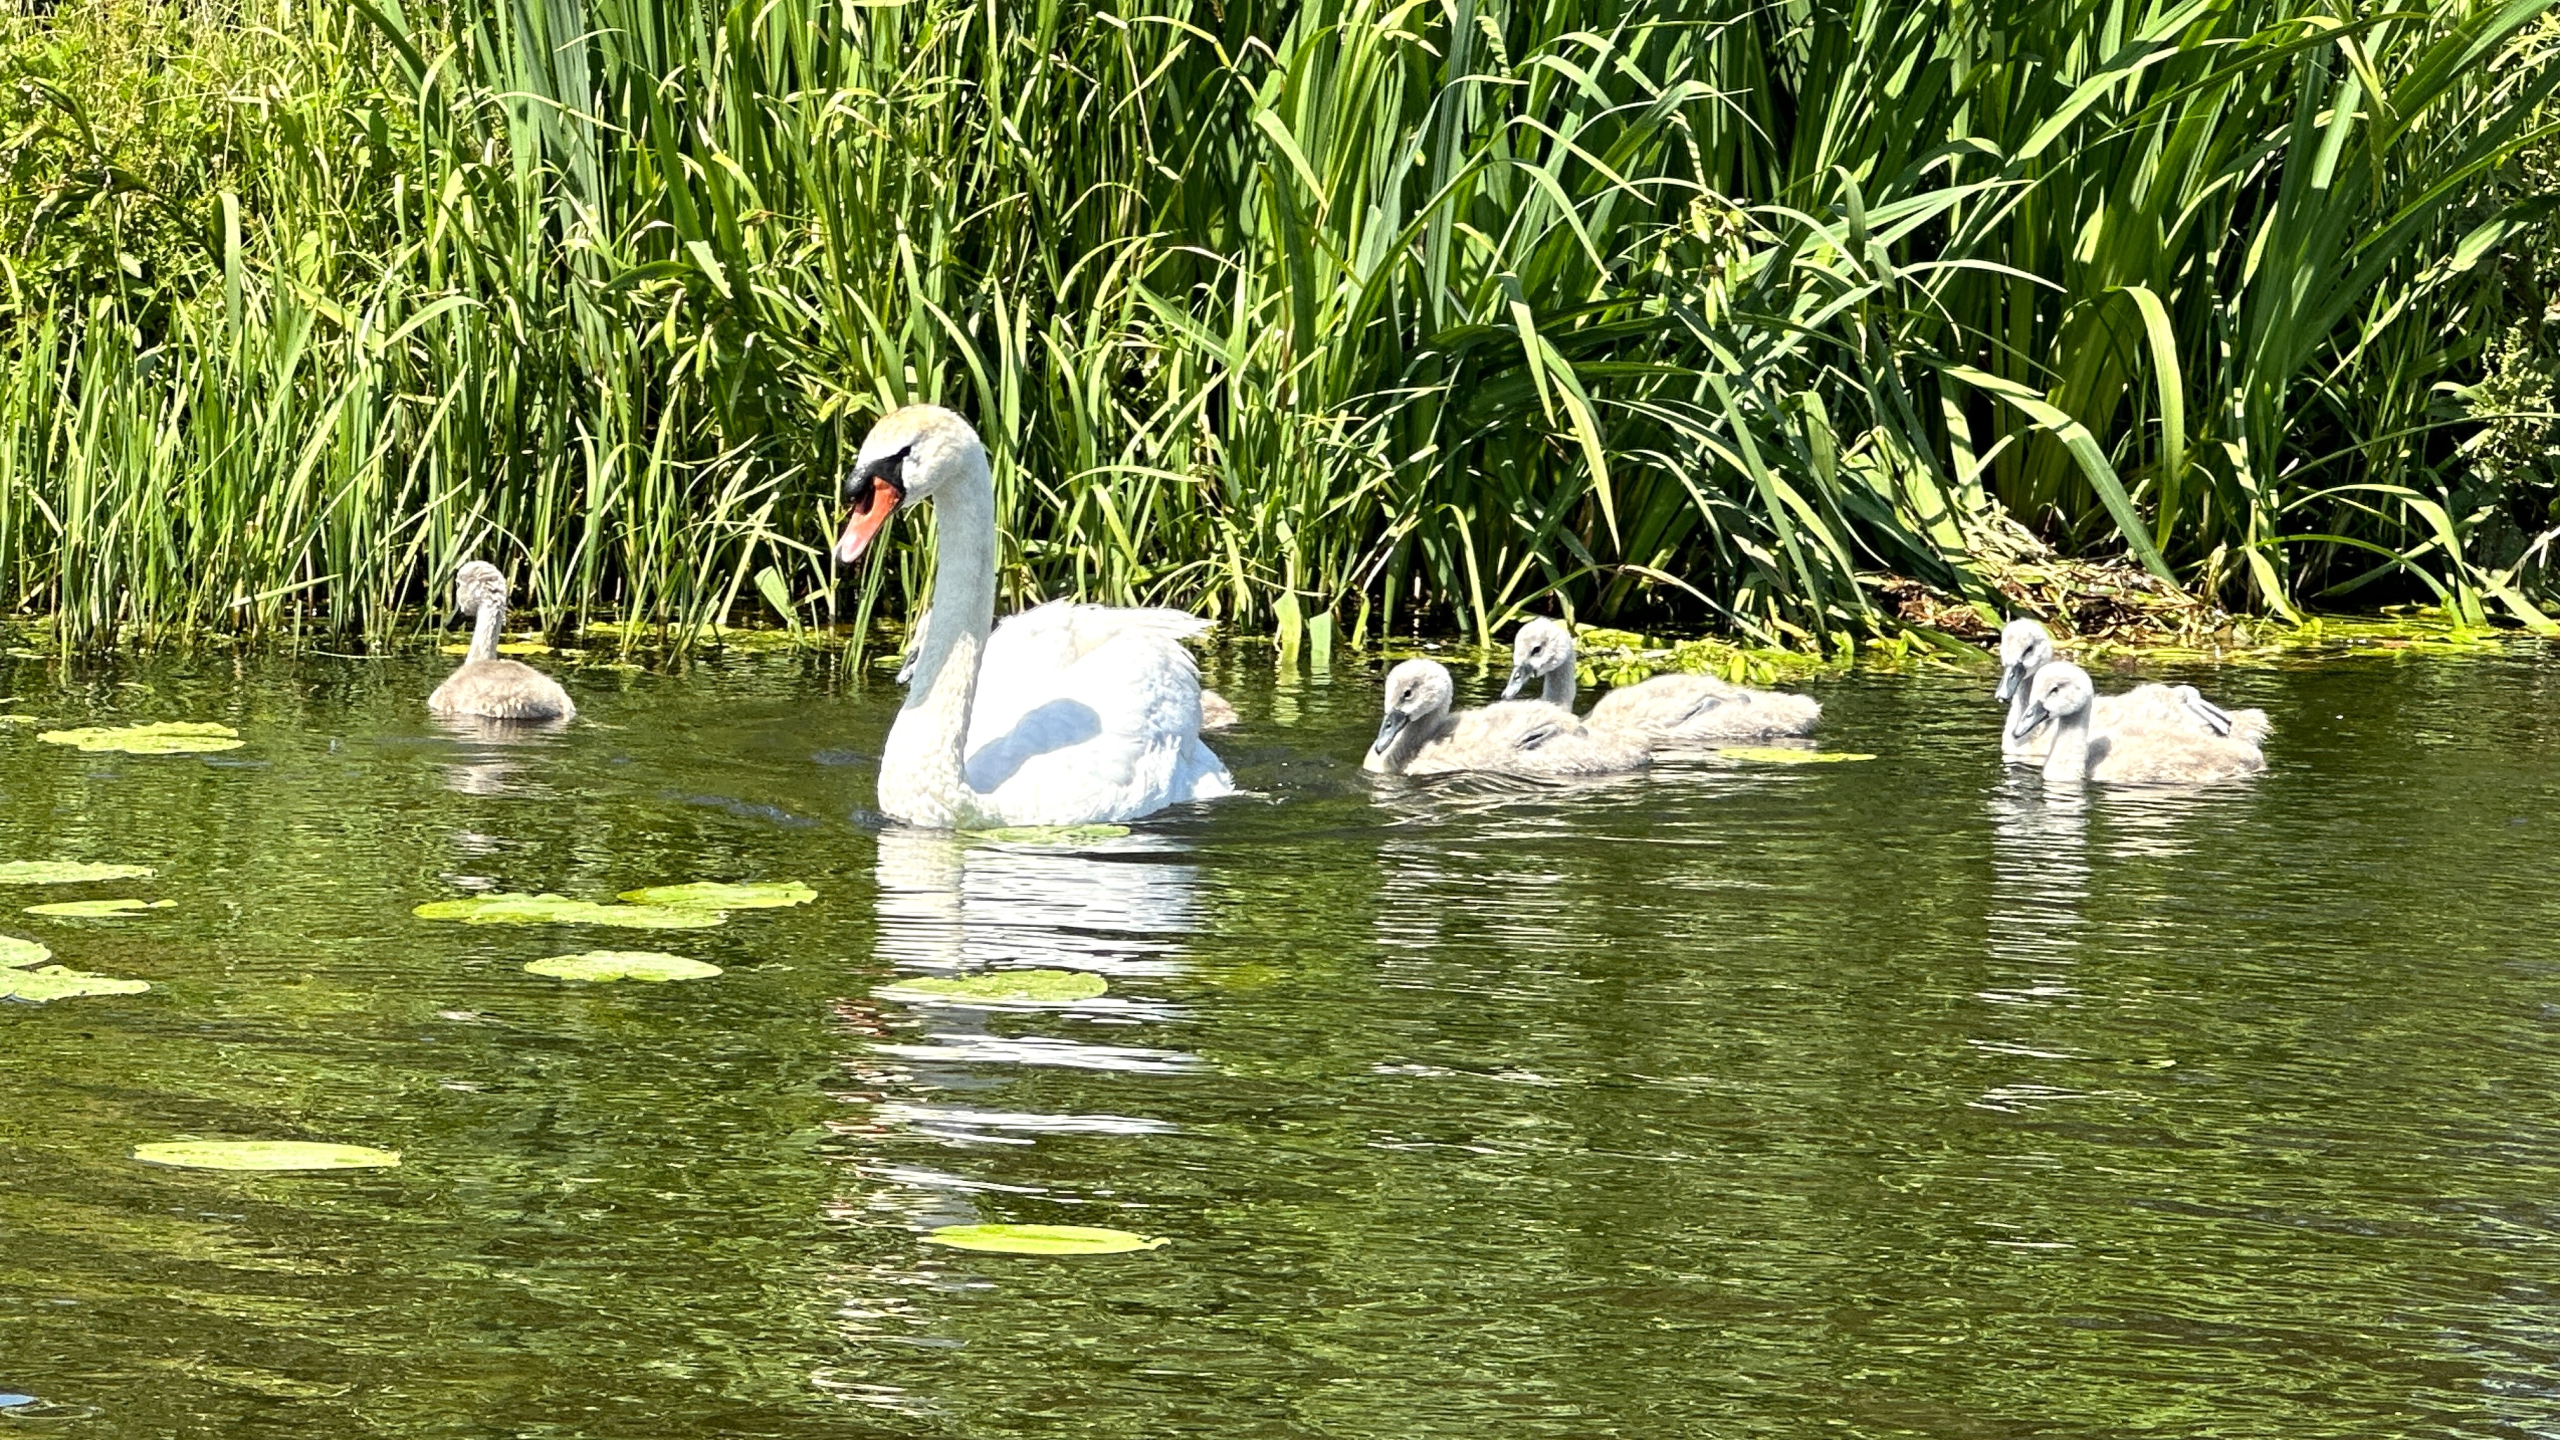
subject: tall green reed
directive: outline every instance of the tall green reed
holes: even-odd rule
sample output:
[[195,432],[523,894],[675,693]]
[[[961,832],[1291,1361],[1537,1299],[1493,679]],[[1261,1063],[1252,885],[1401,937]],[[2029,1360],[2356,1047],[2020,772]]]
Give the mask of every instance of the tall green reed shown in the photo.
[[[0,377],[0,570],[70,639],[298,623],[380,634],[471,553],[513,569],[548,624],[627,616],[685,633],[744,616],[840,621],[862,602],[825,559],[830,489],[869,420],[901,402],[938,399],[972,415],[996,455],[1008,593],[1182,604],[1282,636],[1449,626],[1486,634],[1531,607],[1602,619],[1707,618],[1761,637],[1843,642],[1880,624],[1862,577],[1890,569],[1978,599],[2026,530],[2264,609],[2414,593],[2540,623],[2540,576],[2478,556],[2445,389],[2478,371],[2463,337],[2504,248],[2547,238],[2549,201],[2494,182],[2549,130],[2556,67],[2513,43],[2549,0],[2368,13],[2285,0],[1976,4],[1480,0],[846,6],[745,0],[204,0],[158,7],[138,54],[107,64],[131,0],[73,0],[53,17],[2,20],[22,189]],[[922,578],[912,528],[891,556],[886,604],[911,603]]]

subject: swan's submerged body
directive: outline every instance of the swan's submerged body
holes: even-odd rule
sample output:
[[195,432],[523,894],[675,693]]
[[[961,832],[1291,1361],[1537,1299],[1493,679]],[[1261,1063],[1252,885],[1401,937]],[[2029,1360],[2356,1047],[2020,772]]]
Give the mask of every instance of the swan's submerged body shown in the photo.
[[[1798,736],[1810,733],[1819,721],[1820,704],[1808,697],[1792,693],[1756,690],[1697,675],[1664,675],[1609,690],[1583,718],[1589,726],[1655,749]],[[1538,689],[1543,702],[1570,712],[1577,692],[1577,649],[1569,631],[1556,621],[1536,620],[1524,625],[1515,638],[1514,665],[1505,699]]]
[[[2255,747],[2273,729],[2265,711],[2257,709],[2226,711],[2204,699],[2194,686],[2153,683],[2117,694],[2095,696],[2090,721],[2095,732],[2142,730],[2236,740]],[[1994,697],[2010,704],[2003,732],[2003,757],[2011,764],[2040,766],[2046,761],[2055,735],[2054,727],[2040,727],[2022,738],[2019,733],[2032,677],[2057,658],[2052,635],[2037,621],[2019,618],[2005,626],[2002,635],[2002,678]]]
[[561,686],[537,669],[494,653],[506,612],[507,584],[502,574],[486,562],[470,561],[459,567],[456,576],[456,608],[475,619],[474,637],[466,661],[433,692],[427,702],[431,713],[511,720],[546,721],[572,719],[576,708]]
[[1452,715],[1454,688],[1446,668],[1431,660],[1411,660],[1399,665],[1386,679],[1384,720],[1363,767],[1377,774],[1424,775],[1470,772],[1556,778],[1620,774],[1642,769],[1651,761],[1645,746],[1625,736],[1591,729],[1567,710],[1539,701],[1507,701]]
[[1202,695],[1196,663],[1181,642],[1208,626],[1177,611],[1052,602],[993,625],[995,530],[992,482],[983,445],[964,420],[940,407],[912,406],[884,418],[866,438],[857,472],[846,488],[857,509],[837,552],[847,564],[857,559],[900,502],[932,498],[938,509],[936,594],[929,622],[918,627],[909,690],[883,751],[879,794],[882,813],[906,823],[937,828],[1080,824],[1135,819],[1174,804],[1219,798],[1235,790],[1224,764],[1201,741]]
[[[2264,771],[2266,763],[2257,743],[2179,721],[2108,726],[2097,722],[2095,688],[2085,670],[2069,662],[2055,661],[2043,665],[2024,689],[2024,709],[2006,729],[2011,738],[2027,738],[2024,732],[2049,731],[2041,772],[2048,783],[2077,784],[2086,781],[2130,785],[2196,785],[2240,778]],[[2156,712],[2136,708],[2125,711],[2140,721],[2155,718]]]

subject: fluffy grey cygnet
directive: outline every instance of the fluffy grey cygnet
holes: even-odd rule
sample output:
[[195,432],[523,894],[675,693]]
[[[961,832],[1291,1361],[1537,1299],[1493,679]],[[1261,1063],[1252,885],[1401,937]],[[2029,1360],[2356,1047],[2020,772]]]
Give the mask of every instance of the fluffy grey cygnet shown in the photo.
[[466,660],[429,696],[428,707],[433,713],[517,720],[569,720],[576,708],[564,690],[548,676],[516,660],[497,657],[496,648],[506,614],[508,583],[496,567],[476,559],[459,566],[455,580],[455,604],[460,613],[475,620],[474,637]]
[[[1655,748],[1805,735],[1812,731],[1820,716],[1820,704],[1805,695],[1744,688],[1705,676],[1676,674],[1659,676],[1609,690],[1582,719],[1592,728],[1621,734]],[[1537,685],[1544,702],[1570,711],[1577,691],[1577,648],[1568,628],[1553,620],[1541,619],[1525,623],[1515,636],[1514,664],[1504,697],[1511,701]]]
[[[2096,696],[2091,720],[2095,730],[2152,728],[2231,738],[2254,746],[2272,731],[2268,715],[2261,709],[2227,711],[2209,702],[2191,685],[2146,684],[2120,694]],[[2033,619],[2019,618],[2005,625],[2001,639],[2002,674],[1994,698],[2010,705],[2003,733],[2003,758],[2013,764],[2042,765],[2052,736],[2041,729],[2019,739],[2019,722],[2026,705],[2029,681],[2057,657],[2054,640],[2047,628]]]
[[2073,663],[2058,661],[2041,666],[2027,686],[2023,714],[2006,729],[2008,739],[2022,739],[2049,725],[2053,732],[2041,772],[2048,784],[2089,781],[2133,785],[2193,785],[2238,778],[2264,771],[2265,759],[2256,743],[2186,725],[2103,729],[2092,726],[2097,697],[2087,672]]
[[1510,701],[1452,715],[1453,683],[1445,667],[1425,658],[1401,663],[1386,677],[1384,715],[1376,740],[1364,760],[1364,769],[1393,776],[1470,772],[1546,777],[1592,776],[1636,771],[1651,763],[1647,747],[1626,736],[1588,728],[1569,711],[1540,701]]

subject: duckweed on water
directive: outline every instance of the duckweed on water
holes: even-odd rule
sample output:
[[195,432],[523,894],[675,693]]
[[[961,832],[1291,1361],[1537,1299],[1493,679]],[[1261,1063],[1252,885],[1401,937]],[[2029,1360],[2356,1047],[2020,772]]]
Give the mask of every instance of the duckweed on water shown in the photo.
[[716,977],[724,972],[718,966],[661,952],[591,951],[578,954],[556,956],[530,962],[523,967],[526,972],[567,980],[599,983],[626,980],[656,983]]
[[942,1226],[923,1237],[928,1243],[972,1251],[1027,1255],[1074,1255],[1122,1253],[1160,1248],[1170,1243],[1166,1237],[1147,1238],[1125,1231],[1097,1227],[1009,1224]]
[[1830,752],[1772,747],[1717,747],[1715,753],[1726,758],[1745,761],[1786,764],[1866,761],[1878,758],[1872,754],[1845,752]]
[[63,884],[150,877],[156,873],[152,867],[135,865],[55,861],[0,862],[0,884]]
[[115,919],[152,910],[173,908],[177,902],[169,899],[150,901],[128,898],[118,898],[49,903],[25,907],[24,914],[65,918]]
[[230,1171],[299,1171],[397,1167],[402,1162],[398,1153],[362,1146],[298,1141],[189,1141],[140,1145],[133,1152],[133,1158],[144,1163],[182,1168]]
[[1027,826],[1001,827],[965,832],[969,838],[1015,844],[1071,844],[1125,837],[1131,833],[1129,827],[1115,824],[1092,824],[1069,826]]
[[36,969],[0,968],[0,999],[33,1004],[43,1004],[56,1000],[86,996],[140,994],[152,989],[148,982],[87,974],[57,964]]
[[242,747],[236,728],[204,722],[158,722],[125,727],[92,727],[40,732],[39,741],[74,747],[85,752],[113,751],[141,755],[159,755],[223,751]]
[[1090,972],[1053,969],[1026,969],[950,978],[914,978],[897,982],[878,991],[883,998],[969,1004],[1065,1003],[1096,998],[1108,993],[1105,978]]
[[466,897],[420,904],[412,912],[420,919],[457,921],[467,924],[580,924],[640,929],[682,929],[714,927],[725,922],[725,912],[699,907],[601,904],[548,893],[531,895],[506,893]]
[[21,967],[38,964],[52,957],[49,948],[37,942],[17,937],[0,935],[0,969]]
[[620,893],[621,900],[646,905],[689,907],[717,910],[780,908],[808,904],[816,898],[815,890],[797,881],[737,883],[703,882],[647,887]]

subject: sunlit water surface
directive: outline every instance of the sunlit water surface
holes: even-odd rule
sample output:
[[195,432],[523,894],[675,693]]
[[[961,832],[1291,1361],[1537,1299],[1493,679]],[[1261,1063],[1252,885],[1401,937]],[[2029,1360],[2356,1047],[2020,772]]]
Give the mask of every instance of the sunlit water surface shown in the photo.
[[[2210,688],[2277,717],[2273,772],[2251,785],[2187,797],[2059,799],[2000,769],[1983,674],[1824,682],[1825,745],[1879,758],[1817,767],[1691,763],[1580,792],[1373,785],[1355,764],[1373,725],[1373,671],[1271,683],[1268,658],[1212,662],[1248,720],[1219,744],[1254,795],[1073,849],[884,833],[866,807],[895,692],[789,656],[570,678],[584,714],[564,735],[504,743],[441,731],[419,707],[441,661],[199,658],[69,670],[22,662],[10,707],[57,725],[218,718],[250,743],[206,758],[80,754],[0,730],[0,858],[143,862],[152,880],[0,893],[8,924],[80,969],[149,979],[149,995],[0,1006],[0,1394],[0,1427],[95,1436],[801,1436],[2548,1435],[2560,1433],[2560,810],[2560,664],[2512,657],[2215,673]],[[819,901],[688,933],[462,926],[412,919],[416,903],[490,888],[586,896],[685,879],[803,879]],[[400,1150],[398,1170],[249,1178],[141,1166],[135,1145],[178,1137],[320,1139]],[[899,976],[1033,965],[1098,971],[1105,1000],[1043,1011],[919,1008],[874,993]],[[1107,1225],[1171,1240],[1153,1252],[1066,1260],[967,1254],[922,1243],[933,1226],[995,1221]],[[582,986],[524,973],[526,960],[587,948],[664,949],[726,967],[706,982]],[[130,921],[49,921],[22,905],[124,893],[178,904]]]

